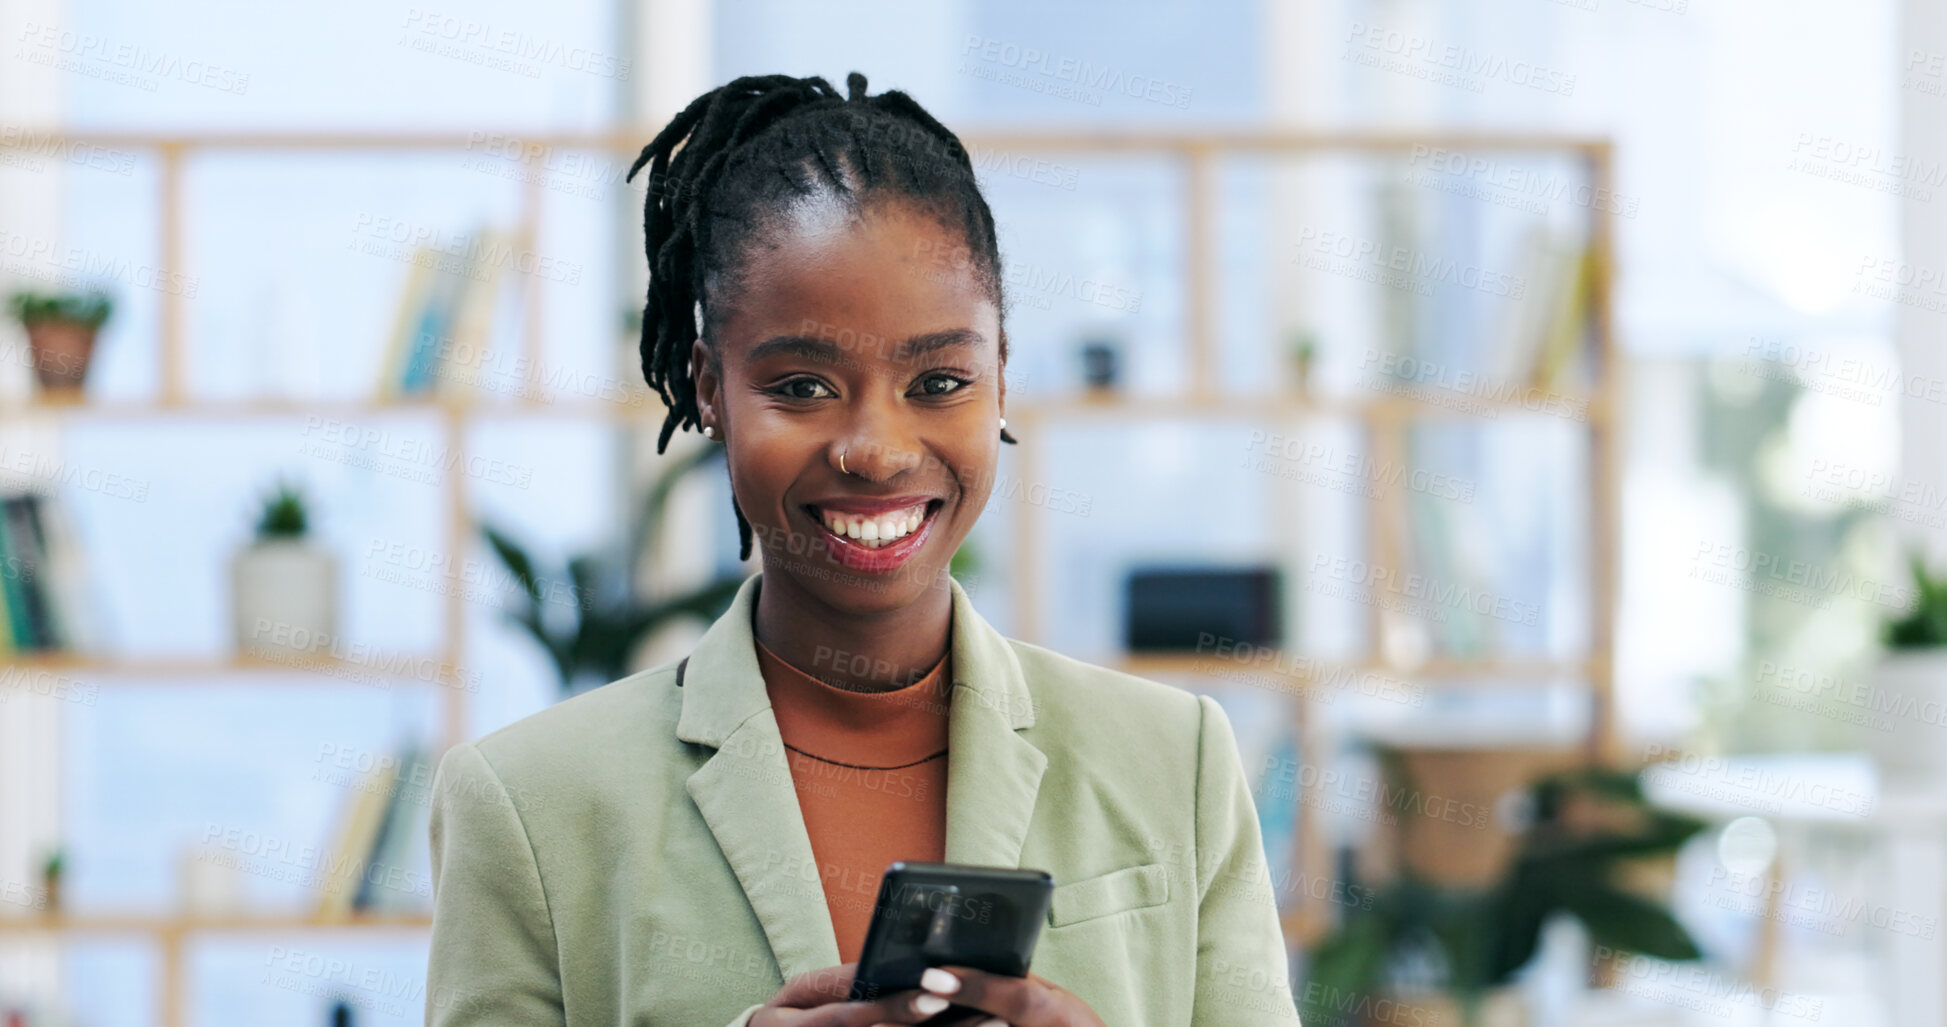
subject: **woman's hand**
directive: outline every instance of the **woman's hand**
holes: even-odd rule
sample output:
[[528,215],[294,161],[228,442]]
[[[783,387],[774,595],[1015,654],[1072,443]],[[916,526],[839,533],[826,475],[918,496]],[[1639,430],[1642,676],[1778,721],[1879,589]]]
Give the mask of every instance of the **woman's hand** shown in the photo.
[[1082,999],[1054,984],[1031,974],[1024,978],[998,975],[966,967],[949,966],[942,968],[960,982],[957,988],[938,992],[928,980],[928,990],[950,996],[953,1004],[977,1009],[993,1015],[994,1019],[973,1022],[973,1027],[1105,1027],[1104,1023]]
[[847,1001],[858,963],[854,962],[801,974],[787,982],[766,1005],[755,1012],[748,1021],[749,1027],[873,1027],[916,1024],[946,1009],[950,1003],[942,995],[961,986],[957,980],[942,971],[929,968],[922,977],[922,990],[901,991],[872,1001]]

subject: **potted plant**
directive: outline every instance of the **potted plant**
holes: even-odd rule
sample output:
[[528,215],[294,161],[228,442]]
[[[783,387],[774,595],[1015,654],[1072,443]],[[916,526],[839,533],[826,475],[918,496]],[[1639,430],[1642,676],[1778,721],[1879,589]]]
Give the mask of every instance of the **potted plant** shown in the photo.
[[22,292],[10,296],[10,310],[26,331],[38,383],[46,397],[67,401],[79,400],[100,327],[112,313],[113,303],[108,295],[99,291],[82,294]]
[[1374,901],[1349,910],[1343,923],[1313,950],[1301,1011],[1307,1027],[1380,1022],[1407,1013],[1424,1024],[1520,1024],[1524,1016],[1508,982],[1535,955],[1544,923],[1556,913],[1578,918],[1599,947],[1671,960],[1698,959],[1695,943],[1659,900],[1633,889],[1625,876],[1640,860],[1673,858],[1677,849],[1706,825],[1700,820],[1655,809],[1645,801],[1637,775],[1585,769],[1548,775],[1531,784],[1524,797],[1527,821],[1506,871],[1484,888],[1461,888],[1435,884],[1409,870],[1386,886],[1367,889]]
[[1881,623],[1881,640],[1885,651],[1875,669],[1876,703],[1893,712],[1889,731],[1874,733],[1874,746],[1882,770],[1892,781],[1914,784],[1939,781],[1947,771],[1947,746],[1940,745],[1938,726],[1922,718],[1919,711],[1947,706],[1947,575],[1931,575],[1920,551],[1908,554],[1915,602],[1901,617]]
[[64,850],[57,846],[50,851],[43,862],[41,870],[42,882],[42,900],[40,904],[40,911],[48,915],[58,914],[62,907],[61,881],[64,873],[65,863]]
[[263,501],[250,544],[237,553],[231,565],[234,623],[239,650],[250,655],[298,653],[316,656],[329,651],[335,636],[337,620],[338,564],[334,555],[310,539],[306,499],[296,486],[282,481]]
[[1317,335],[1309,330],[1299,330],[1293,332],[1288,349],[1288,354],[1297,392],[1301,398],[1310,398],[1312,383],[1318,352]]
[[505,616],[543,647],[556,671],[562,698],[625,677],[637,644],[667,622],[684,617],[713,619],[723,613],[745,576],[728,574],[704,585],[668,596],[648,597],[635,587],[634,571],[655,546],[669,493],[685,475],[721,456],[723,448],[711,444],[673,465],[649,491],[626,543],[570,557],[562,574],[549,579],[540,576],[526,548],[498,529],[482,524],[482,535],[520,589]]

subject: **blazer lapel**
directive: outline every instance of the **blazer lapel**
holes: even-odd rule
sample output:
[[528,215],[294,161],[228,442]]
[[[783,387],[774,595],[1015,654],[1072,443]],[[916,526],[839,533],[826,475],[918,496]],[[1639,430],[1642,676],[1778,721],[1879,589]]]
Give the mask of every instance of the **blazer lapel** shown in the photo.
[[1017,732],[1034,724],[1036,711],[1013,647],[977,613],[959,581],[947,577],[953,594],[952,669],[954,678],[948,740],[946,860],[950,862],[1018,868],[1047,760],[1046,755]]
[[[756,655],[751,615],[763,575],[746,578],[727,610],[706,632],[690,654],[677,729],[678,738],[717,750],[687,779],[686,787],[730,865],[763,928],[784,978],[839,963],[839,954],[818,869]],[[1035,723],[1035,706],[1011,645],[978,614],[960,583],[948,575],[952,595],[951,666],[953,677],[948,744],[946,860],[977,865],[1018,867],[1048,757],[1017,732]]]
[[728,609],[701,638],[689,657],[677,730],[681,740],[715,747],[716,752],[686,780],[686,788],[713,834],[763,928],[784,979],[841,962],[818,870],[756,655],[751,615],[761,576],[746,578]]

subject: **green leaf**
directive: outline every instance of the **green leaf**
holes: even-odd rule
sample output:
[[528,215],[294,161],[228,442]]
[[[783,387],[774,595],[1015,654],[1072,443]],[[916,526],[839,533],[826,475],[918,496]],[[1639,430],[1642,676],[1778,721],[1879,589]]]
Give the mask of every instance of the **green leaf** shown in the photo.
[[97,328],[107,320],[113,309],[113,300],[107,293],[97,290],[85,293],[39,293],[31,291],[14,292],[9,298],[9,309],[24,326],[43,321],[57,321],[83,325]]
[[644,500],[639,518],[633,526],[628,550],[633,565],[639,565],[644,556],[653,550],[659,540],[668,498],[673,491],[691,472],[722,459],[725,452],[723,445],[707,444],[670,465],[658,476]]
[[1307,985],[1302,996],[1306,1008],[1300,1016],[1306,1024],[1328,1024],[1344,1009],[1360,1007],[1362,999],[1373,998],[1393,948],[1397,924],[1385,908],[1377,903],[1372,909],[1348,911],[1346,922],[1313,950],[1307,974]]
[[541,594],[532,567],[532,563],[526,552],[516,543],[499,531],[490,526],[482,525],[481,531],[496,555],[525,590],[530,600],[537,604],[541,601]]
[[1564,896],[1564,906],[1586,926],[1593,940],[1599,945],[1673,961],[1698,959],[1701,953],[1685,929],[1661,906],[1642,897],[1607,885],[1592,882]]

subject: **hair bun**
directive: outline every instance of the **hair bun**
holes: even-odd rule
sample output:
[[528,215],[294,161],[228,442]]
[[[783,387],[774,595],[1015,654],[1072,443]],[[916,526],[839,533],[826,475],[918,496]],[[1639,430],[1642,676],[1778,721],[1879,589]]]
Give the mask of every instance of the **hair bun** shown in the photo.
[[866,98],[867,80],[865,75],[857,71],[853,71],[847,75],[848,99],[852,102],[863,102]]

